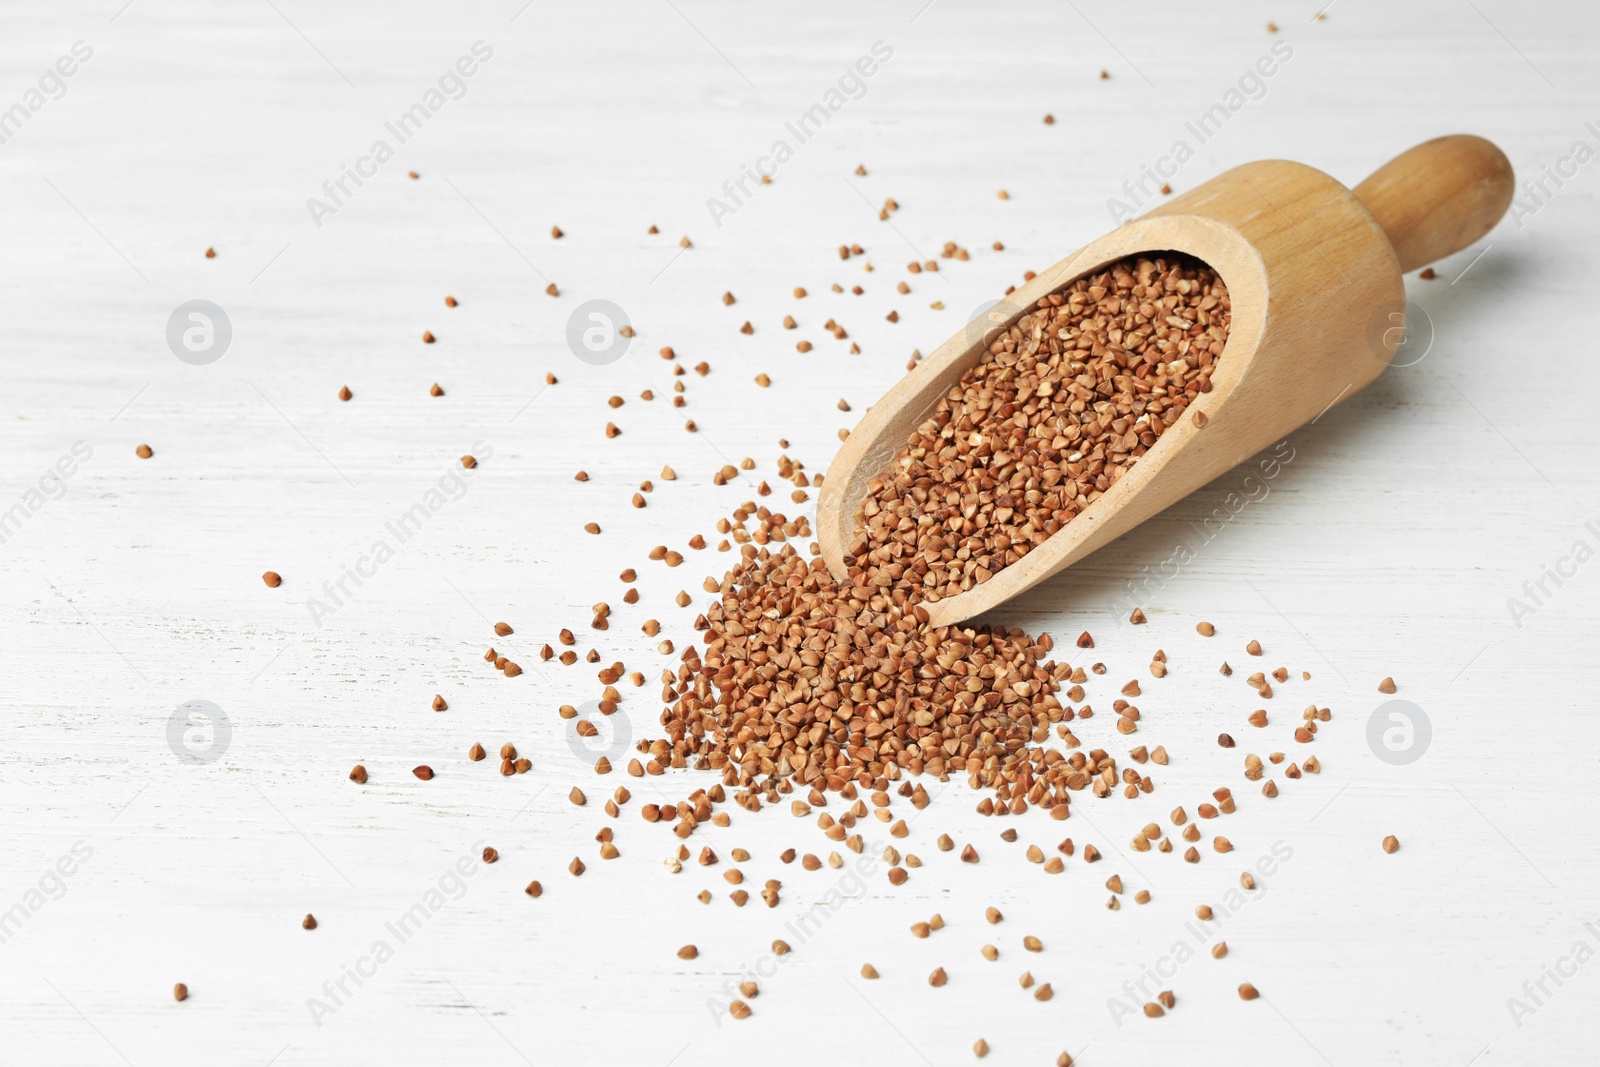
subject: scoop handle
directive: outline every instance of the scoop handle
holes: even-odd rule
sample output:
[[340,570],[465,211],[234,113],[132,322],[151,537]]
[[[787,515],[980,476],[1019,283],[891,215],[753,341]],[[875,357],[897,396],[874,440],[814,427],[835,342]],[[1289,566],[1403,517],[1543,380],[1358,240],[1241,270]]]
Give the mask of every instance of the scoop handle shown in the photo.
[[1375,217],[1387,235],[1405,273],[1462,250],[1489,232],[1505,214],[1515,192],[1514,175],[1510,162],[1495,144],[1475,135],[1458,134],[1439,137],[1417,145],[1388,161],[1353,190]]

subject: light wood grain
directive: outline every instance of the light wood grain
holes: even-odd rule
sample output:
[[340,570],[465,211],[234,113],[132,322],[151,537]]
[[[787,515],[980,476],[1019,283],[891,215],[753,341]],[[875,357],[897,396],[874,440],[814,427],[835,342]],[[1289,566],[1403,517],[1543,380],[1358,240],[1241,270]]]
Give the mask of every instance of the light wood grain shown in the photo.
[[897,452],[1001,333],[1066,284],[1118,261],[1170,248],[1215,268],[1228,287],[1233,313],[1231,333],[1210,386],[1132,467],[1061,530],[991,578],[927,605],[931,625],[950,625],[987,613],[1088,556],[1353,395],[1382,373],[1403,343],[1405,306],[1399,273],[1460,251],[1499,222],[1513,193],[1509,165],[1497,147],[1478,137],[1441,137],[1402,153],[1353,192],[1314,168],[1283,161],[1265,161],[1234,168],[1062,259],[943,344],[874,405],[833,459],[819,511],[820,545],[831,572],[842,579],[870,481],[891,469]]
[[1394,249],[1403,273],[1415,270],[1463,250],[1490,232],[1503,218],[1517,188],[1511,164],[1498,147],[1483,138],[1469,135],[1447,135],[1416,145],[1378,169],[1353,190],[1378,221]]

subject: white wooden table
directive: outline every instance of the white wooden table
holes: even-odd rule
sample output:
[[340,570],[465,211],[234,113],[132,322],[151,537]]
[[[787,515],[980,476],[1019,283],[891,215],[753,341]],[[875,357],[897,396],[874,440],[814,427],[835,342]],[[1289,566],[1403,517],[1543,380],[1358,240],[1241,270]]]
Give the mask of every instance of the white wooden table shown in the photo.
[[[1600,150],[1595,9],[1497,0],[1313,4],[1166,5],[1157,10],[912,0],[783,8],[681,0],[602,5],[237,3],[97,0],[6,11],[0,110],[21,102],[0,152],[4,287],[0,611],[4,755],[0,776],[0,1061],[19,1064],[667,1063],[968,1062],[980,1037],[996,1062],[1342,1064],[1574,1063],[1592,1056],[1600,929],[1596,894],[1595,566],[1561,559],[1600,548],[1591,330],[1600,163],[1561,164],[1578,139]],[[1172,751],[1152,797],[1077,803],[1071,821],[982,819],[957,781],[893,844],[925,860],[904,887],[779,864],[778,852],[835,847],[782,807],[698,834],[725,862],[665,871],[675,839],[636,811],[712,778],[596,779],[555,708],[598,697],[593,667],[540,664],[535,651],[562,626],[652,680],[623,698],[626,735],[654,736],[660,658],[639,624],[654,616],[681,649],[727,556],[695,551],[678,571],[644,560],[651,544],[682,546],[770,479],[781,448],[820,472],[856,413],[986,301],[1112,225],[1107,202],[1185,137],[1197,151],[1169,180],[1180,191],[1250,158],[1298,158],[1352,182],[1416,140],[1460,129],[1491,136],[1526,177],[1560,167],[1569,177],[1409,292],[1434,325],[1430,351],[1290,439],[1294,459],[1269,483],[1231,474],[1008,611],[1002,621],[1070,639],[1090,628],[1110,669],[1089,698],[1102,706],[1162,648],[1172,674],[1146,683],[1140,741]],[[1138,826],[1228,783],[1241,800],[1222,826],[1237,850],[1196,864],[1127,847]],[[1238,773],[1244,752],[1284,748],[1299,707],[1333,709],[1313,748],[1325,767],[1266,802]],[[567,349],[566,319],[589,298],[622,306],[638,334],[620,362],[589,367]],[[1432,724],[1421,759],[1391,764],[1367,743],[1384,675]],[[209,366],[177,360],[164,332],[173,309],[195,298],[224,308],[233,340]],[[788,129],[878,43],[893,51],[805,144]],[[201,699],[227,717],[198,764],[168,743],[174,709]],[[1187,129],[1275,46],[1291,50],[1203,145]],[[402,546],[388,528],[472,451],[485,460]],[[716,224],[706,202],[783,139],[793,154]],[[482,55],[404,145],[387,129],[480,42]],[[1226,922],[1192,922],[1274,848],[1291,853]],[[1150,625],[1126,628],[1110,605],[1184,544],[1196,558],[1139,595]],[[382,539],[398,550],[320,620],[307,607]],[[1264,735],[1243,723],[1257,703],[1235,668],[1290,668]],[[1065,834],[1106,854],[1051,878],[1022,855]],[[636,797],[616,824],[619,861],[596,854],[605,791],[626,781]],[[712,367],[674,411],[661,345]],[[534,768],[508,780],[464,755],[511,739]],[[715,1017],[746,968],[762,975],[750,1020]],[[721,872],[744,847],[752,904],[734,908]],[[1204,542],[1203,518],[1247,490],[1259,498]],[[972,251],[934,274],[905,274],[949,240]],[[1119,755],[1129,747],[1102,715],[1079,733]],[[480,662],[492,643],[528,668],[509,681]],[[1164,1019],[1129,1013],[1164,987],[1179,998]],[[323,189],[348,167],[370,175],[334,204]],[[46,74],[79,40],[93,52],[59,82]],[[1523,586],[1559,564],[1572,573],[1533,602]],[[981,851],[975,867],[933,846],[940,832]],[[721,488],[711,475],[748,454],[757,469]],[[1056,990],[1046,1004],[1017,988],[1024,968]],[[623,605],[619,570],[639,567],[640,604]],[[590,604],[614,605],[610,631],[587,630]],[[907,928],[937,911],[947,927],[920,941]],[[403,940],[389,927],[419,903],[425,917]],[[753,896],[773,876],[784,882],[777,910]],[[1122,910],[1104,908],[1110,874],[1127,885]],[[642,479],[657,480],[645,511],[628,505]],[[861,355],[820,327],[842,322]],[[381,138],[394,158],[362,163]]]

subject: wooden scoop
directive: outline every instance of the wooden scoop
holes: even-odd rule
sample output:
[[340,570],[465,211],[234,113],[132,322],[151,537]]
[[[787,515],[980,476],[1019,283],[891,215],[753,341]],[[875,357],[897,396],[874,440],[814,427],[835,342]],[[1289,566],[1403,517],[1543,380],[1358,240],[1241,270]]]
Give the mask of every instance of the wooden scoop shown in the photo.
[[868,411],[831,464],[819,502],[818,531],[823,558],[834,576],[845,577],[844,555],[860,524],[860,505],[871,479],[887,471],[916,428],[986,349],[997,331],[1007,329],[1045,297],[1079,277],[1131,256],[1172,250],[1197,258],[1218,272],[1232,297],[1232,328],[1211,385],[1113,485],[1050,538],[1018,561],[970,590],[925,605],[935,626],[960,622],[993,608],[1061,571],[1351,396],[1383,372],[1403,338],[1405,299],[1402,274],[1469,247],[1501,219],[1514,193],[1513,169],[1498,147],[1474,135],[1452,135],[1425,142],[1391,160],[1352,191],[1311,166],[1280,160],[1254,162],[1232,169],[1095,241],[1042,273],[945,342]]

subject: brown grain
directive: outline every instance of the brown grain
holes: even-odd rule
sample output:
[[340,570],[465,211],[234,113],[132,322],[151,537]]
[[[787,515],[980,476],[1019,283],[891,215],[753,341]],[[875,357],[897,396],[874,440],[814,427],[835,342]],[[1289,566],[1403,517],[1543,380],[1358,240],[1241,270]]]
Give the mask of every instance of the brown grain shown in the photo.
[[953,386],[896,457],[890,470],[872,480],[860,514],[864,523],[848,553],[869,568],[894,568],[897,584],[913,586],[929,601],[970,589],[1016,561],[1071,520],[1125,472],[1209,385],[1210,374],[1227,338],[1232,309],[1224,285],[1210,269],[1189,260],[1160,257],[1119,262],[1044,299],[1010,329],[994,337],[986,354]]

